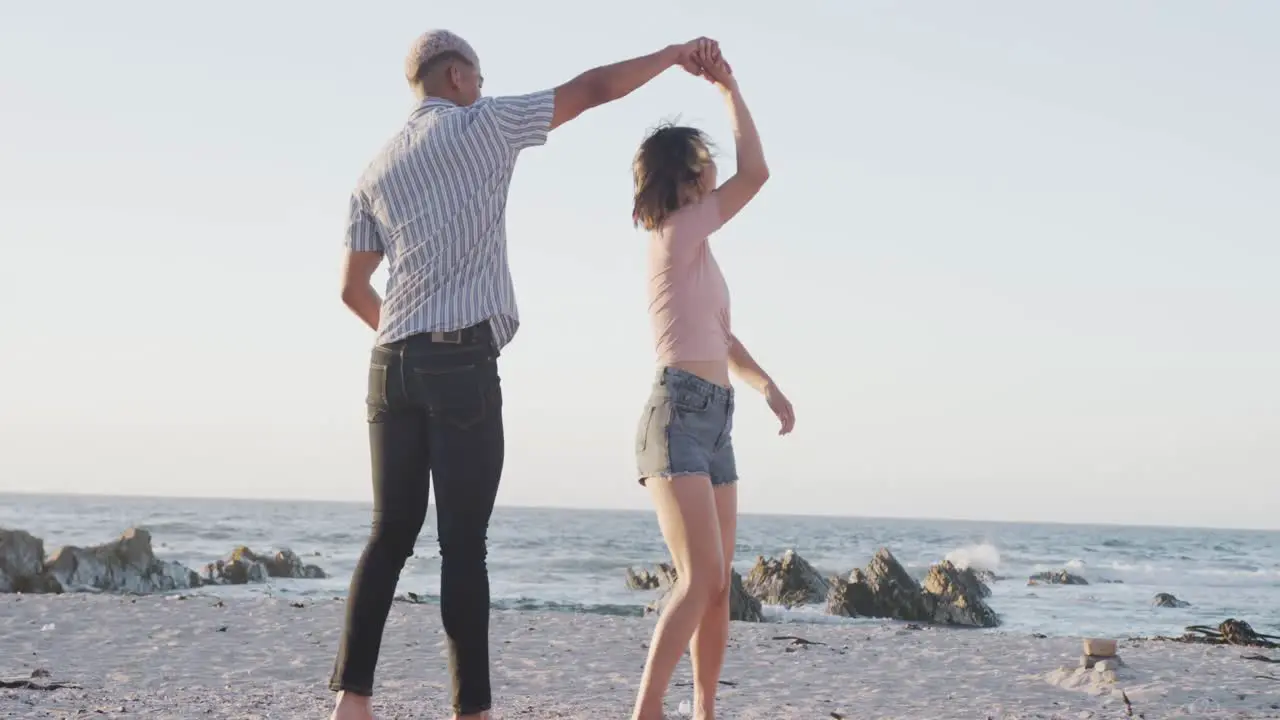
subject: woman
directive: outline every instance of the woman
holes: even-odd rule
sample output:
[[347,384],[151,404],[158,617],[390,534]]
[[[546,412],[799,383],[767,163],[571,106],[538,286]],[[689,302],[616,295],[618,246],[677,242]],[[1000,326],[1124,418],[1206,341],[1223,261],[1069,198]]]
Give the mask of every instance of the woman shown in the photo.
[[634,223],[649,231],[650,310],[658,359],[657,377],[637,430],[636,450],[640,481],[652,495],[661,529],[679,577],[655,629],[632,720],[661,720],[663,699],[675,668],[686,647],[690,647],[694,678],[694,718],[711,720],[729,629],[729,580],[736,534],[736,469],[730,436],[735,400],[729,372],[761,393],[781,423],[780,435],[790,433],[795,418],[789,401],[730,331],[729,291],[709,246],[709,236],[737,214],[758,192],[769,176],[757,132],[730,68],[718,54],[708,53],[696,58],[705,76],[723,92],[731,113],[737,153],[737,173],[717,187],[715,166],[707,138],[696,128],[661,126],[645,140],[634,159]]

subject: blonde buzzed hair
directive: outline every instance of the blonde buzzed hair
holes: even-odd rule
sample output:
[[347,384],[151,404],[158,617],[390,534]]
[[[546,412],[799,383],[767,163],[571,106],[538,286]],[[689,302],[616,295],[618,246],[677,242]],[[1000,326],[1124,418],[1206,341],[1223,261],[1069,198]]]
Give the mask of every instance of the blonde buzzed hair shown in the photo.
[[418,86],[424,82],[428,73],[434,65],[433,61],[455,58],[460,59],[475,67],[479,65],[478,56],[470,44],[458,35],[446,29],[432,29],[422,34],[411,45],[405,60],[405,77],[411,85]]

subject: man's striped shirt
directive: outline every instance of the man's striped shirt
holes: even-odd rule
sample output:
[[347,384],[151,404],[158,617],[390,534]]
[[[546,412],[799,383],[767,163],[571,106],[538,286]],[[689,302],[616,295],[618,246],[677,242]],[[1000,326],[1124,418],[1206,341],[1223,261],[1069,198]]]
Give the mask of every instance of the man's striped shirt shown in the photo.
[[554,108],[554,89],[522,96],[486,98],[464,108],[442,99],[428,98],[410,116],[405,126],[377,155],[362,176],[351,198],[345,245],[351,250],[383,252],[389,272],[376,342],[383,345],[419,333],[455,330],[490,321],[498,348],[506,345],[518,330],[519,318],[508,261],[505,221],[507,194],[519,151],[546,143]]

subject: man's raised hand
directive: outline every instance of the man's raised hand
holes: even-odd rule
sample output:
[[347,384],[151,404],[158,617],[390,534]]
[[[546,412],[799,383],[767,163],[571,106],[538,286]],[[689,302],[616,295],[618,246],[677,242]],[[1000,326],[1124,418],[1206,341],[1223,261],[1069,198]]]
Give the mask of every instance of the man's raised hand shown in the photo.
[[690,74],[701,77],[706,77],[704,63],[706,58],[719,57],[719,47],[717,41],[706,37],[699,37],[680,46],[679,63]]

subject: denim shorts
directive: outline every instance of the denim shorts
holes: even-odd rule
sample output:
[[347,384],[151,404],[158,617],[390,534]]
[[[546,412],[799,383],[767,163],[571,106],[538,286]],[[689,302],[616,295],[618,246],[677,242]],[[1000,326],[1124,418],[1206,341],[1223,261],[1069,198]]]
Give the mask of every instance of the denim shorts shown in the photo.
[[668,478],[683,475],[708,475],[713,486],[731,484],[737,481],[736,465],[731,439],[734,394],[732,389],[718,385],[683,370],[668,367],[659,369],[648,401],[639,419],[635,445],[639,478],[642,485],[647,478],[659,477]]

